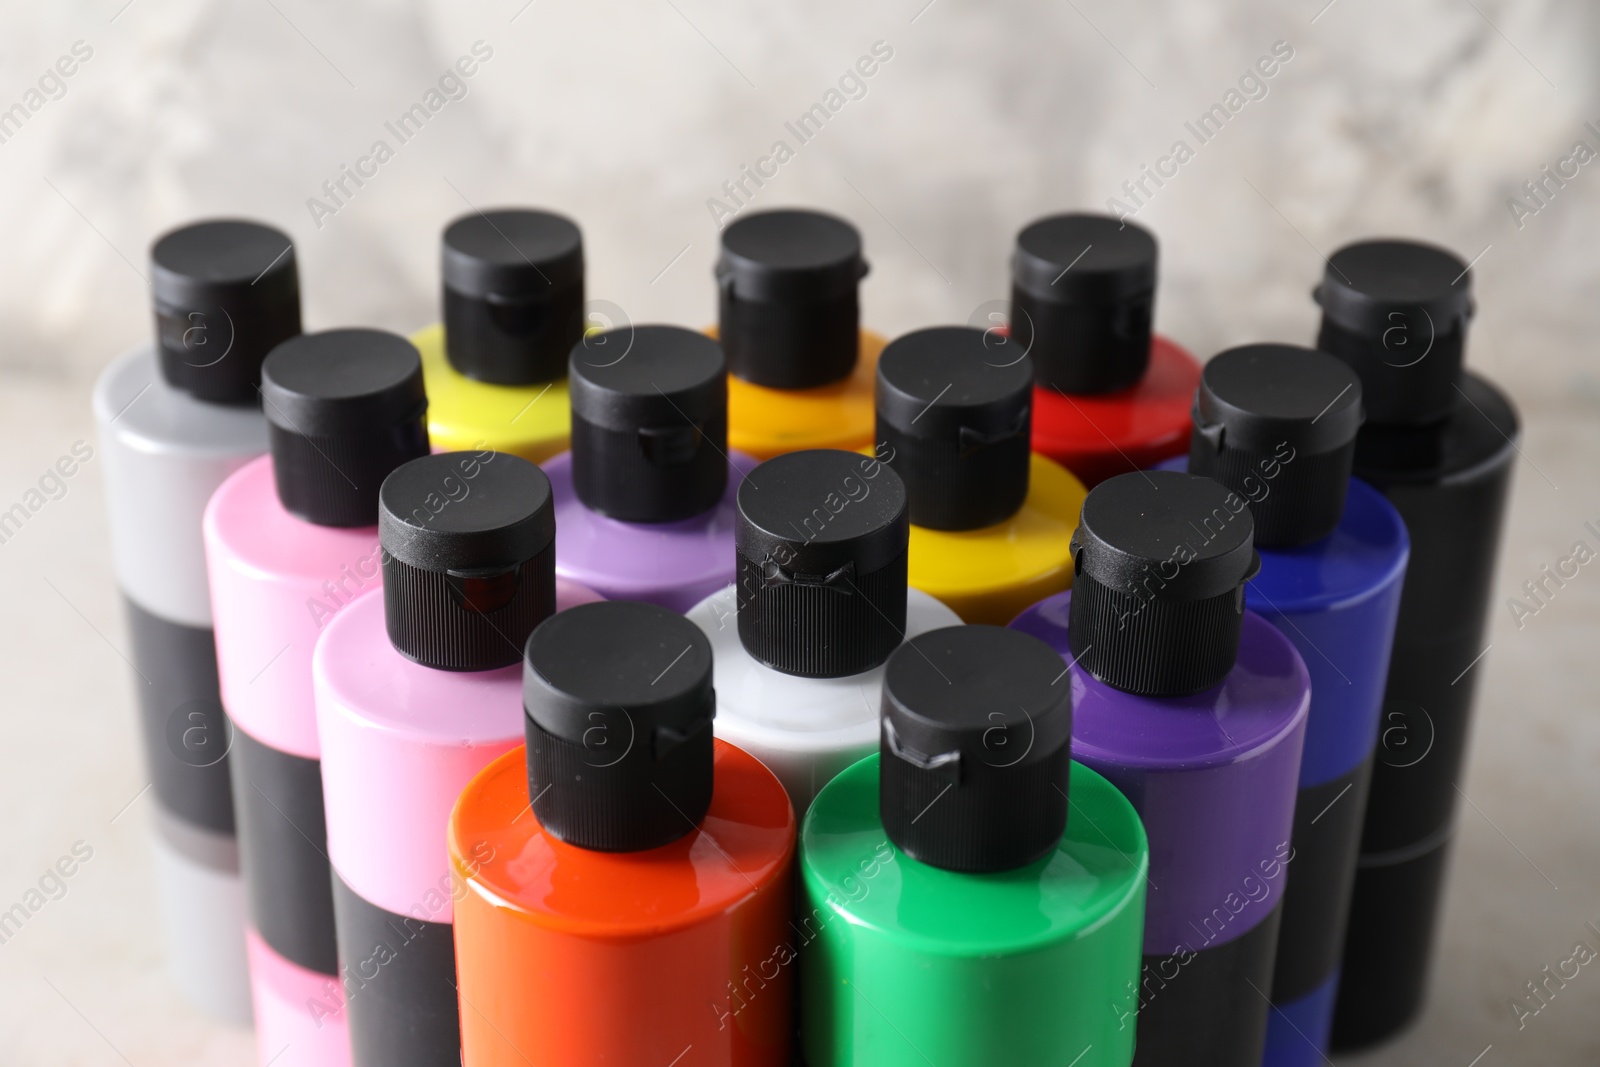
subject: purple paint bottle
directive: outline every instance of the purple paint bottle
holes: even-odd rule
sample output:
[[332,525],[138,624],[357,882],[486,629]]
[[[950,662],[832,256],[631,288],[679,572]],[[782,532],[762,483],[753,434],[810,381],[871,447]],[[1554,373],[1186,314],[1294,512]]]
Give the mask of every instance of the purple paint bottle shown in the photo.
[[1073,542],[1074,589],[1029,608],[1011,624],[1055,646],[1069,660],[1074,702],[1073,757],[1110,779],[1134,805],[1146,825],[1151,855],[1141,980],[1112,1011],[1138,1030],[1135,1064],[1145,1067],[1258,1067],[1262,1056],[1284,884],[1292,856],[1291,833],[1310,691],[1307,669],[1291,642],[1263,618],[1244,609],[1245,584],[1260,567],[1253,545],[1253,518],[1244,498],[1207,478],[1167,470],[1118,475],[1089,492]]
[[568,374],[572,416],[571,450],[542,464],[552,486],[558,528],[556,574],[611,599],[642,600],[682,613],[735,580],[736,488],[757,461],[727,450],[727,368],[722,346],[703,334],[674,326],[646,325],[592,333],[572,349]]

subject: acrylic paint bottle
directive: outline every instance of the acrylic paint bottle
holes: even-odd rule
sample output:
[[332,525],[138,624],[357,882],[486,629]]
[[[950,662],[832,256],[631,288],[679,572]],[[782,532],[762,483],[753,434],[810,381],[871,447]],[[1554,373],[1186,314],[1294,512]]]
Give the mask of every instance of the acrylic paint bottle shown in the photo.
[[1250,502],[1262,570],[1247,586],[1246,605],[1274,625],[1295,645],[1307,667],[1312,685],[1293,834],[1294,859],[1284,895],[1264,1064],[1268,1067],[1318,1067],[1327,1055],[1343,941],[1409,544],[1404,522],[1384,496],[1349,474],[1362,414],[1362,384],[1351,367],[1324,353],[1295,346],[1264,344],[1226,350],[1206,364],[1196,399],[1188,472],[1212,477]]
[[733,581],[737,486],[757,462],[727,448],[727,365],[718,343],[703,334],[678,327],[646,325],[591,335],[573,348],[568,376],[572,410],[572,450],[542,464],[553,488],[558,529],[557,574],[584,585],[610,599],[642,600],[682,613]]
[[661,606],[621,601],[580,606],[543,622],[528,641],[523,678],[527,745],[500,757],[465,787],[451,816],[448,842],[453,874],[461,888],[454,908],[465,1067],[596,1067],[613,1064],[695,1063],[715,1067],[779,1067],[789,1063],[794,957],[790,925],[796,818],[780,783],[758,760],[711,735],[715,707],[709,642],[693,624]]
[[1192,354],[1152,330],[1158,247],[1152,234],[1134,223],[1106,216],[1074,213],[1044,217],[1019,232],[1012,267],[1012,299],[1008,342],[1033,358],[1036,373],[1032,449],[1061,463],[1090,488],[1111,476],[1146,467],[1185,451],[1190,433],[1189,408],[1200,369]]
[[151,781],[158,889],[169,972],[186,997],[213,1016],[241,1023],[252,1017],[244,938],[245,905],[230,784],[228,727],[220,699],[200,518],[213,491],[227,476],[268,449],[258,390],[261,362],[272,347],[301,331],[296,256],[288,236],[273,228],[240,220],[191,223],[161,237],[152,248],[151,283],[155,302],[156,342],[120,356],[99,378],[92,397],[106,488],[113,559],[127,619],[146,769]]
[[907,588],[908,513],[905,486],[889,466],[870,456],[834,450],[814,450],[777,456],[754,469],[738,488],[737,581],[692,609],[687,616],[705,632],[713,648],[719,705],[715,725],[717,736],[758,758],[780,778],[800,817],[828,779],[876,749],[884,661],[906,637],[961,622],[954,612],[928,594]]
[[807,901],[792,929],[802,948],[802,1036],[809,1067],[918,1067],[930,1063],[1074,1064],[1078,1067],[1125,1067],[1132,1062],[1149,848],[1134,807],[1105,778],[1069,758],[1072,718],[1070,687],[1059,655],[1045,643],[1014,630],[980,625],[941,629],[913,638],[891,655],[885,675],[881,750],[847,769],[824,787],[803,823],[800,863]]
[[1027,356],[998,362],[981,329],[954,326],[922,329],[896,339],[886,347],[878,364],[876,452],[905,482],[910,518],[909,583],[955,610],[966,623],[1006,624],[1027,606],[1071,586],[1072,566],[1069,541],[1086,493],[1080,481],[1054,461],[1029,451],[1034,373]]
[[1133,993],[1138,1003],[1137,1063],[1149,1067],[1259,1067],[1263,1050],[1286,871],[1293,871],[1292,825],[1310,692],[1308,672],[1293,644],[1272,624],[1244,608],[1245,584],[1257,571],[1252,515],[1244,498],[1209,479],[1169,470],[1119,475],[1090,490],[1073,543],[1077,572],[1072,589],[1025,611],[1011,626],[1043,639],[1068,659],[1074,709],[1073,756],[1110,780],[1140,811],[1151,853],[1141,975]]
[[1439,248],[1408,241],[1377,240],[1352,244],[1334,253],[1316,297],[1324,312],[1317,347],[1347,361],[1361,376],[1367,420],[1358,436],[1353,473],[1389,498],[1408,528],[1413,550],[1404,582],[1346,940],[1333,1034],[1334,1048],[1354,1048],[1380,1041],[1407,1025],[1421,1009],[1465,757],[1476,685],[1483,668],[1492,580],[1521,428],[1511,400],[1491,382],[1461,369],[1471,307],[1471,274],[1464,260]]
[[456,452],[427,456],[397,469],[382,485],[379,525],[384,554],[382,593],[360,599],[328,626],[318,643],[313,666],[341,973],[328,998],[343,998],[355,1067],[398,1067],[460,1062],[460,1039],[452,925],[455,902],[445,848],[446,824],[455,798],[475,774],[521,741],[519,649],[530,631],[557,608],[594,598],[576,587],[559,588],[554,572],[554,520],[548,481],[535,465],[509,454]]
[[719,336],[729,365],[729,445],[736,450],[763,460],[790,451],[823,448],[856,449],[870,444],[874,420],[874,368],[885,339],[859,328],[858,284],[867,271],[858,230],[840,218],[814,211],[782,210],[748,214],[729,224],[721,233],[721,253],[715,272],[719,295]]
[[415,348],[401,336],[375,330],[343,329],[296,337],[276,347],[262,366],[262,394],[272,452],[240,469],[218,488],[204,514],[204,529],[223,703],[232,726],[233,789],[250,917],[248,940],[260,1062],[320,1065],[350,1062],[344,1015],[316,1013],[308,1006],[338,971],[311,667],[315,644],[329,621],[362,592],[378,588],[381,554],[376,526],[379,486],[391,470],[428,450],[421,365]]
[[568,447],[567,357],[584,330],[584,263],[581,233],[575,223],[560,215],[528,209],[502,209],[466,214],[448,225],[442,237],[443,320],[412,337],[421,354],[429,399],[428,426],[433,445],[443,451],[497,449],[538,463]]

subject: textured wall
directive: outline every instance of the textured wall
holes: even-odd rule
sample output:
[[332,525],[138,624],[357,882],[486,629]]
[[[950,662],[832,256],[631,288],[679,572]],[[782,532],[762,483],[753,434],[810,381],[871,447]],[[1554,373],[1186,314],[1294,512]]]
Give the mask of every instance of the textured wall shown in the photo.
[[[718,230],[706,202],[784,139],[793,151],[751,205],[818,204],[853,218],[865,232],[873,270],[866,289],[868,319],[891,333],[929,322],[963,321],[984,301],[1003,296],[1009,240],[1029,217],[1061,208],[1100,207],[1162,156],[1182,137],[1195,152],[1137,211],[1163,240],[1160,327],[1207,354],[1235,341],[1310,338],[1321,255],[1349,238],[1384,231],[1422,236],[1477,256],[1481,315],[1471,360],[1508,378],[1525,403],[1600,391],[1575,339],[1593,319],[1585,294],[1600,280],[1600,245],[1584,225],[1600,202],[1600,167],[1585,167],[1519,228],[1506,201],[1583,139],[1600,152],[1595,62],[1600,12],[1583,0],[1322,0],[1160,3],[922,0],[741,4],[725,0],[513,0],[320,5],[301,0],[101,2],[8,9],[0,61],[0,108],[9,106],[79,39],[94,55],[0,145],[0,310],[7,324],[0,366],[32,374],[86,376],[149,329],[140,272],[152,237],[200,213],[257,214],[291,230],[301,252],[310,323],[418,327],[435,314],[437,232],[469,204],[550,204],[578,218],[590,244],[591,292],[635,318],[701,323],[714,312],[709,275]],[[384,129],[479,40],[494,53],[415,137],[403,145]],[[1281,40],[1294,56],[1233,99],[1244,104],[1207,144],[1185,129]],[[337,212],[315,218],[306,201],[383,138],[395,153]],[[786,129],[880,41],[893,56],[833,100],[839,111],[804,145]]]

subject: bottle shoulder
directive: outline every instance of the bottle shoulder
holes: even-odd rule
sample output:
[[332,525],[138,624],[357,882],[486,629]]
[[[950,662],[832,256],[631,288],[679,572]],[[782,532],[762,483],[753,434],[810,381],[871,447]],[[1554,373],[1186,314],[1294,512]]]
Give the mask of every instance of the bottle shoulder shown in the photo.
[[1403,518],[1386,497],[1360,479],[1351,478],[1339,526],[1329,536],[1309,545],[1280,548],[1260,548],[1262,569],[1247,587],[1247,606],[1265,614],[1289,614],[1349,607],[1396,586],[1402,581],[1410,552],[1409,536]]
[[204,514],[203,525],[207,552],[214,563],[247,571],[251,576],[270,581],[304,583],[341,582],[347,569],[359,569],[367,579],[375,577],[379,559],[379,539],[376,525],[360,527],[333,527],[314,524],[289,513],[278,498],[270,454],[251,460],[228,477],[213,494]]
[[1069,782],[1070,808],[1066,829],[1053,853],[1030,865],[1010,871],[980,874],[947,871],[913,860],[895,847],[883,830],[878,799],[879,756],[871,755],[843,771],[825,786],[808,811],[801,834],[801,865],[809,899],[801,923],[841,921],[932,955],[973,956],[1024,951],[1083,935],[1126,908],[1142,908],[1149,858],[1144,829],[1130,802],[1102,776],[1077,761],[1072,764]]
[[1186,440],[1190,431],[1190,416],[1194,393],[1200,379],[1201,365],[1185,348],[1160,335],[1152,335],[1150,359],[1144,378],[1132,387],[1112,393],[1069,397],[1053,389],[1034,388],[1034,439],[1055,449],[1087,448],[1096,452],[1109,448],[1135,446],[1143,449],[1167,441]]
[[[872,444],[875,428],[876,363],[888,340],[875,332],[861,330],[858,359],[851,376],[842,381],[810,389],[785,390],[760,386],[728,375],[729,447],[764,460],[791,451],[819,448],[855,449]],[[715,328],[705,331],[715,337]]]
[[591,938],[626,940],[666,934],[721,916],[762,892],[782,890],[793,859],[796,829],[792,806],[777,779],[758,760],[725,741],[714,740],[714,790],[708,812],[696,828],[672,843],[640,852],[596,852],[566,844],[547,833],[530,810],[524,748],[520,746],[491,763],[463,790],[449,821],[449,843],[453,864],[470,891],[524,920],[555,933]]
[[452,451],[490,448],[539,462],[567,448],[570,431],[570,406],[567,379],[533,385],[499,385],[470,379],[451,366],[446,355],[443,324],[437,323],[412,334],[411,340],[421,355],[428,406],[427,421],[432,442],[437,450]]
[[100,374],[92,392],[92,406],[102,439],[111,438],[128,447],[149,453],[191,456],[244,457],[264,453],[268,446],[267,423],[258,406],[214,404],[202,401],[168,384],[161,374],[154,347],[146,344],[120,355]]
[[1438,424],[1420,427],[1399,427],[1367,423],[1358,436],[1354,464],[1355,474],[1383,491],[1397,485],[1471,482],[1490,470],[1507,466],[1515,456],[1521,437],[1521,421],[1510,396],[1488,379],[1464,370],[1457,388],[1457,397],[1448,417]]

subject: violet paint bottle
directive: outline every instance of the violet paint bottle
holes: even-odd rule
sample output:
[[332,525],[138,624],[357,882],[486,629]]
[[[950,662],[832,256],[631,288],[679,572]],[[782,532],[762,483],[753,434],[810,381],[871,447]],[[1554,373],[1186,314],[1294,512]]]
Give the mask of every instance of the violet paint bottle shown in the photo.
[[1252,516],[1244,498],[1209,479],[1176,472],[1152,471],[1115,476],[1089,492],[1074,540],[1075,588],[1027,609],[1011,626],[1045,639],[1068,659],[1074,692],[1073,756],[1114,783],[1141,813],[1151,856],[1141,979],[1111,1011],[1138,1029],[1135,1063],[1147,1067],[1259,1067],[1264,1043],[1284,885],[1293,855],[1291,832],[1310,692],[1307,670],[1296,648],[1272,625],[1244,607],[1245,583],[1258,571]]
[[703,334],[674,326],[648,325],[593,333],[572,348],[568,379],[571,402],[571,450],[541,465],[551,482],[559,530],[556,572],[607,597],[649,602],[683,613],[734,580],[738,486],[757,461],[727,450],[727,364],[719,343]]
[[312,651],[325,624],[363,591],[377,588],[380,554],[376,525],[379,486],[392,469],[428,451],[420,355],[406,339],[377,330],[345,329],[296,337],[277,346],[263,363],[261,396],[269,428],[270,454],[241,468],[218,488],[205,512],[204,524],[222,699],[232,725],[233,790],[249,916],[247,938],[260,1060],[282,1066],[347,1064],[349,1055],[344,1018],[337,1010],[321,1017],[307,1007],[338,971],[311,672]]

